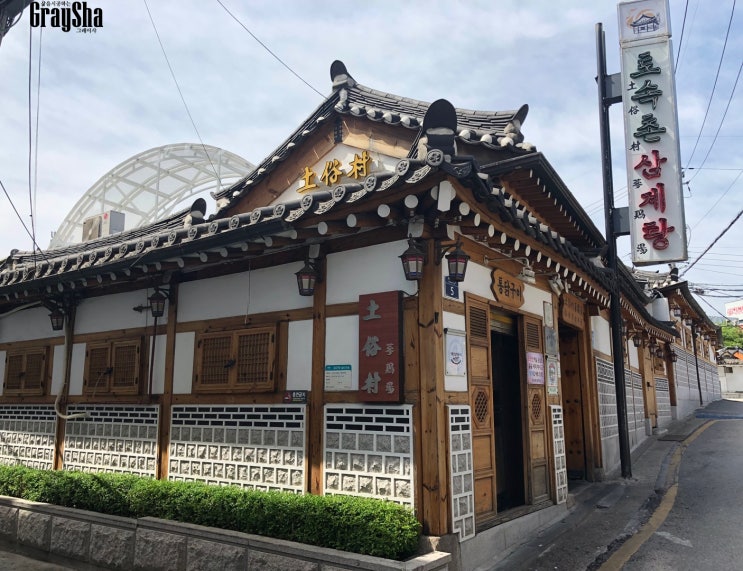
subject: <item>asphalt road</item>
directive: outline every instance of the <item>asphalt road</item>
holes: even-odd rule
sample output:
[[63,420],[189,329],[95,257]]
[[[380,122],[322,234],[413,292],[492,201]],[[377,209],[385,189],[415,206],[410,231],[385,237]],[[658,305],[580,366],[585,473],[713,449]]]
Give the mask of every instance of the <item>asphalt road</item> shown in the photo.
[[743,420],[717,420],[703,431],[685,450],[680,465],[677,495],[665,520],[624,566],[624,571],[693,571],[709,569],[720,570],[743,569],[743,487],[740,482],[743,471]]

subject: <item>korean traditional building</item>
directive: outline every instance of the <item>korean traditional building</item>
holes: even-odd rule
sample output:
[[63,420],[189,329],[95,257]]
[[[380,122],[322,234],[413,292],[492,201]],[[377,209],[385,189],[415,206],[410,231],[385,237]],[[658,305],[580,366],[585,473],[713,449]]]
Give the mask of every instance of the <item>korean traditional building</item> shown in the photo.
[[364,87],[337,61],[331,65],[332,94],[249,175],[185,211],[135,229],[37,253],[15,252],[0,264],[0,353],[4,362],[0,400],[0,462],[50,469],[122,472],[163,479],[197,481],[295,493],[360,495],[386,499],[411,507],[440,550],[453,552],[456,569],[471,569],[503,556],[516,528],[523,538],[565,515],[570,480],[598,480],[616,473],[619,466],[618,420],[608,314],[610,279],[620,280],[625,325],[627,423],[633,450],[673,418],[690,414],[698,404],[696,363],[704,373],[702,401],[721,397],[714,364],[715,328],[681,282],[648,290],[624,267],[615,278],[604,269],[605,240],[551,165],[521,133],[529,108],[495,112],[458,109],[443,99],[431,104]]

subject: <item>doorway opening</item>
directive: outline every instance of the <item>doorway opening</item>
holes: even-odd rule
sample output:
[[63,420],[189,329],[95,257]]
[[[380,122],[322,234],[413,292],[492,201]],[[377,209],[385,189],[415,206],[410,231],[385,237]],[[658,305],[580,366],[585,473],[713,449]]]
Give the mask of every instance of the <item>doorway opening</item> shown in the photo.
[[579,337],[579,332],[561,323],[558,328],[559,338],[560,361],[566,461],[569,488],[587,479],[586,448],[584,409],[586,402],[583,386]]
[[520,353],[515,320],[506,316],[491,315],[491,330],[493,398],[496,467],[497,503],[499,512],[524,505],[526,501],[525,486],[523,422],[522,412],[523,408],[520,366]]

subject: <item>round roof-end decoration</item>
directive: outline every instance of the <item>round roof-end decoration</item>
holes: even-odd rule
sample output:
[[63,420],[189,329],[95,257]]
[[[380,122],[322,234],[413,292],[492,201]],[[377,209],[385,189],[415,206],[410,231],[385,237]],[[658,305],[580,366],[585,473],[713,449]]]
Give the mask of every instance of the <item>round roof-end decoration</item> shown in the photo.
[[346,68],[345,64],[341,60],[336,60],[331,64],[330,75],[332,82],[332,86],[334,90],[342,86],[352,87],[356,85],[356,81],[352,78]]
[[373,191],[376,187],[377,183],[377,176],[373,174],[371,174],[366,177],[364,181],[364,188],[369,192]]
[[456,154],[455,140],[454,140],[457,129],[457,120],[456,111],[452,104],[445,99],[439,99],[431,104],[426,113],[423,121],[421,142],[424,143],[428,151],[435,149],[439,149],[446,155],[452,156]]
[[427,152],[426,159],[427,164],[431,166],[437,167],[441,165],[444,161],[444,153],[439,149],[432,149]]
[[206,202],[203,198],[199,198],[192,203],[190,214],[194,222],[198,220],[202,220],[206,215],[207,206]]
[[312,205],[314,200],[312,195],[308,194],[305,194],[302,198],[300,202],[301,206],[304,210],[309,210]]
[[233,215],[230,219],[228,224],[229,228],[233,230],[239,227],[240,223],[240,219],[238,215]]

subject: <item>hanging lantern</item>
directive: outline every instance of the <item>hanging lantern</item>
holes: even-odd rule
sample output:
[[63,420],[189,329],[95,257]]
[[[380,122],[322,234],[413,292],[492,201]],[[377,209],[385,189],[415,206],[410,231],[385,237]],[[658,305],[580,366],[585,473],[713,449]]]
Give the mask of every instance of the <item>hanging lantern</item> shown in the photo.
[[164,316],[165,305],[167,298],[161,291],[156,290],[148,299],[152,316],[156,318]]
[[422,248],[418,246],[417,242],[412,237],[408,241],[409,246],[399,257],[401,260],[406,280],[413,281],[417,281],[422,278],[426,255]]
[[319,278],[319,274],[313,262],[307,259],[303,268],[295,273],[300,297],[301,296],[313,296],[315,291],[315,285]]
[[63,312],[60,309],[56,308],[49,315],[51,323],[52,329],[55,331],[59,331],[63,329],[65,316]]
[[471,257],[461,249],[461,243],[458,242],[454,250],[450,252],[446,255],[448,266],[449,276],[449,280],[453,282],[462,282],[465,277],[468,261]]

